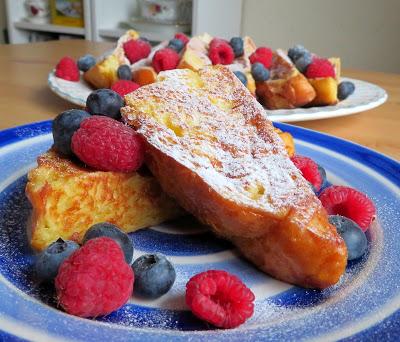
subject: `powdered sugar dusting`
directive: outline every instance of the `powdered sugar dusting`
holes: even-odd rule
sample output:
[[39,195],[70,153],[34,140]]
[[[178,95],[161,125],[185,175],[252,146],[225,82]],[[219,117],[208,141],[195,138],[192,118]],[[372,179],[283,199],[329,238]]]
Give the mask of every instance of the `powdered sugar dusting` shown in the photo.
[[188,70],[174,70],[162,73],[158,76],[161,82],[144,87],[126,97],[127,106],[123,110],[125,120],[137,127],[139,133],[143,134],[151,145],[171,156],[179,163],[193,170],[206,181],[209,186],[227,198],[254,208],[275,212],[280,209],[299,205],[306,198],[315,196],[310,187],[289,159],[280,139],[273,129],[272,125],[263,115],[263,108],[234,75],[223,67],[208,67],[200,71],[198,75]]

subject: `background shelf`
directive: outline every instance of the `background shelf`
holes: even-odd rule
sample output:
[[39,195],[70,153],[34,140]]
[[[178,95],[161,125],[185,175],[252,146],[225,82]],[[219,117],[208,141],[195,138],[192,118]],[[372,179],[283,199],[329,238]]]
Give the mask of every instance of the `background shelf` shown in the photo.
[[82,35],[82,37],[85,33],[85,28],[75,27],[63,26],[59,25],[47,24],[41,24],[33,23],[26,21],[19,21],[14,23],[14,27],[20,29],[36,31],[47,32],[61,33],[66,34],[78,35]]
[[[115,40],[127,29],[120,24],[131,22],[132,18],[138,16],[137,0],[119,0],[115,1],[105,0],[83,0],[84,16],[84,27],[73,27],[49,24],[37,24],[25,20],[27,13],[24,7],[24,0],[5,0],[8,32],[10,43],[26,43],[31,40],[31,36],[49,33],[53,34],[50,38],[57,38],[57,34],[64,35],[81,36],[88,40],[96,41]],[[214,36],[225,38],[240,35],[241,29],[242,7],[243,0],[193,0],[191,25],[189,25],[190,34],[194,35],[207,32]],[[157,29],[146,29],[138,30],[143,36],[154,42],[158,42],[169,39],[174,35],[168,27],[163,28],[161,24]]]

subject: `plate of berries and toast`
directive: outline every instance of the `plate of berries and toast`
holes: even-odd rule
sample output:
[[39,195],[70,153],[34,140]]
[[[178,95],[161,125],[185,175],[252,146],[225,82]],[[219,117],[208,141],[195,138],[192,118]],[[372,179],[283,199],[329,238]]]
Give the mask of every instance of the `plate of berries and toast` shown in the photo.
[[228,66],[265,108],[265,112],[273,122],[288,122],[314,120],[354,114],[374,108],[385,102],[388,96],[385,90],[376,85],[364,81],[342,77],[341,72],[341,61],[339,57],[323,58],[309,51],[301,45],[296,45],[287,51],[279,49],[275,51],[267,47],[257,47],[250,37],[234,37],[229,41],[213,37],[206,33],[190,38],[180,32],[168,42],[164,42],[152,48],[148,41],[133,30],[129,30],[121,37],[113,50],[97,59],[90,55],[85,55],[76,61],[69,57],[63,57],[48,77],[48,84],[51,90],[68,101],[85,108],[88,95],[95,89],[110,88],[124,95],[143,86],[157,81],[157,76],[160,71],[186,68],[196,71],[206,66],[220,64]]
[[0,306],[0,337],[5,340],[132,341],[217,341],[228,338],[239,341],[270,340],[397,340],[400,335],[399,249],[399,163],[372,150],[335,137],[281,123],[273,123],[263,114],[264,109],[226,66],[207,66],[198,72],[185,69],[161,72],[159,82],[140,87],[123,98],[111,89],[99,89],[90,94],[85,110],[75,109],[60,113],[54,120],[25,125],[0,132]]

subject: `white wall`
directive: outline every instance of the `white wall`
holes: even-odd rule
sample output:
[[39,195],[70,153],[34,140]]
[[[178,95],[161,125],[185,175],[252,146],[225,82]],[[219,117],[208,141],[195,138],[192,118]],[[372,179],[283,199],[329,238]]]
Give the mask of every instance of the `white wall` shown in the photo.
[[322,56],[341,56],[343,68],[353,68],[400,73],[400,0],[244,0],[242,23],[242,35],[250,35],[258,45],[265,45],[275,48],[287,48],[297,43],[301,43],[314,52]]
[[4,43],[4,36],[3,32],[7,25],[6,20],[5,6],[5,2],[4,0],[0,0],[0,44],[3,43]]

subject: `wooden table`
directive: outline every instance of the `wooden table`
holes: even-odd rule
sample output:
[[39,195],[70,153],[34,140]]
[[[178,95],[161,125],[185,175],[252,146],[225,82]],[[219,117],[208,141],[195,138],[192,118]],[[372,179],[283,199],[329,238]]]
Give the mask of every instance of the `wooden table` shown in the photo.
[[[59,113],[75,106],[60,98],[51,92],[47,85],[47,75],[61,57],[67,55],[77,58],[88,52],[97,56],[113,46],[109,43],[97,43],[80,40],[72,40],[18,45],[0,45],[0,129],[42,120],[51,119]],[[400,74],[391,74],[365,71],[345,70],[344,74],[349,77],[360,79],[374,83],[382,87],[388,92],[389,98],[385,104],[375,109],[360,114],[337,118],[295,123],[300,126],[327,133],[350,140],[369,147],[394,158],[400,161]]]

